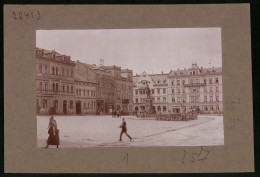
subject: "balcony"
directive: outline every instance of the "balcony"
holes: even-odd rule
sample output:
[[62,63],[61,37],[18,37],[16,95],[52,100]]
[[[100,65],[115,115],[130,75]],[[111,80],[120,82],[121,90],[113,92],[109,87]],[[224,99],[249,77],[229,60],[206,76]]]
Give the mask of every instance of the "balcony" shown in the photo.
[[204,86],[207,84],[205,83],[191,83],[189,84],[184,84],[184,87],[197,87]]

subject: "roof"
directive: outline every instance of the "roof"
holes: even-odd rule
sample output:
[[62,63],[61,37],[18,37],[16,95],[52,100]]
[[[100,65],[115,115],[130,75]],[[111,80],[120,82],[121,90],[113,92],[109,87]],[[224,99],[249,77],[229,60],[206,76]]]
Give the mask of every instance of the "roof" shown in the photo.
[[94,80],[92,80],[86,77],[84,74],[77,71],[76,72],[75,70],[74,75],[76,81],[87,82],[96,83],[96,81]]

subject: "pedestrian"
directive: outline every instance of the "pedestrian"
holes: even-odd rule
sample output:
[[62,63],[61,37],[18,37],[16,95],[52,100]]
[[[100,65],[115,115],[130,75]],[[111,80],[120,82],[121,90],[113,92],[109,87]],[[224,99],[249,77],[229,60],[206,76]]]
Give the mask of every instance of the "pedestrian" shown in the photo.
[[125,133],[126,135],[127,136],[128,136],[131,142],[132,139],[128,133],[127,132],[127,128],[125,118],[122,118],[122,123],[120,127],[121,129],[120,137],[119,141],[122,141],[122,134]]
[[120,119],[121,118],[122,112],[122,110],[120,110],[119,115]]
[[48,148],[49,145],[56,145],[58,149],[59,147],[60,142],[59,137],[59,129],[57,127],[57,123],[53,116],[51,116],[49,121],[48,130],[49,138],[48,136],[46,147],[44,148]]

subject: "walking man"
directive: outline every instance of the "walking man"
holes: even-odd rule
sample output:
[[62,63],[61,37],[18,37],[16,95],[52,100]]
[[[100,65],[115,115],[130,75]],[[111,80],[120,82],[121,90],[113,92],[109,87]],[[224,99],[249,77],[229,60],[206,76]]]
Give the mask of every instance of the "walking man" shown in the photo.
[[122,134],[125,133],[129,138],[131,142],[132,138],[130,137],[131,136],[127,134],[127,130],[125,118],[123,118],[122,121],[122,123],[120,127],[121,129],[120,137],[119,141],[122,141]]

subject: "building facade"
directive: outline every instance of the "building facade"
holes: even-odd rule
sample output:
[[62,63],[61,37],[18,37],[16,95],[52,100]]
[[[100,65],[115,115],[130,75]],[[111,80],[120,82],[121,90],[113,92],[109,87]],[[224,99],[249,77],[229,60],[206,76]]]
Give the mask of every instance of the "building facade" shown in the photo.
[[222,67],[214,68],[199,68],[196,63],[193,63],[191,67],[187,69],[171,71],[167,74],[149,75],[145,72],[140,75],[134,76],[134,92],[133,90],[134,98],[133,97],[135,110],[145,110],[145,101],[147,89],[146,84],[148,84],[151,90],[151,95],[153,100],[153,104],[155,111],[163,114],[174,113],[178,113],[184,111],[189,111],[194,108],[203,113],[219,113],[223,112],[223,105],[222,82]]
[[73,114],[75,111],[75,104],[74,97],[75,91],[74,74],[74,70],[75,62],[71,61],[69,56],[62,55],[54,51],[44,50],[45,49],[36,48],[36,78],[37,90],[36,88],[37,113],[42,114]]

